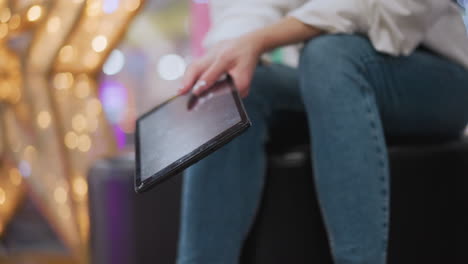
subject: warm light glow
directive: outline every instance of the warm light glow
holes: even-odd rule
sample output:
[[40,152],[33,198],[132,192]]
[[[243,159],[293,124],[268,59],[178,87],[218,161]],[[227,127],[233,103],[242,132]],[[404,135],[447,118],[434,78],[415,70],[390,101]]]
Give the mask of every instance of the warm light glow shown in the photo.
[[42,7],[38,5],[34,5],[28,10],[27,15],[28,20],[32,22],[35,21],[36,21],[41,17],[42,13]]
[[9,31],[8,29],[8,25],[6,24],[0,24],[0,39],[5,38],[7,35]]
[[88,186],[86,180],[82,177],[76,177],[73,182],[73,190],[77,196],[81,197],[86,195],[88,191]]
[[96,132],[99,126],[99,122],[97,118],[93,117],[89,117],[87,120],[88,124],[87,122],[88,131],[91,132]]
[[125,8],[129,11],[131,12],[136,11],[141,4],[141,0],[127,0],[125,3]]
[[44,129],[48,128],[51,122],[51,116],[49,112],[45,111],[41,111],[38,115],[37,120],[38,126],[43,129]]
[[29,145],[25,148],[24,152],[24,156],[25,160],[30,161],[32,161],[36,159],[37,157],[37,151],[35,147],[31,145]]
[[20,185],[22,181],[22,177],[20,171],[16,168],[11,168],[9,172],[9,176],[10,180],[13,185],[18,186]]
[[76,54],[75,49],[73,46],[69,45],[64,45],[60,50],[59,55],[59,59],[63,62],[69,62],[73,60],[75,58]]
[[183,58],[180,56],[176,54],[168,54],[166,55],[165,55],[159,60],[157,69],[162,79],[167,80],[174,80],[179,78],[183,76],[184,72],[185,72],[186,64]]
[[67,192],[63,187],[59,186],[54,191],[54,198],[56,202],[62,204],[66,203],[68,197]]
[[87,125],[87,123],[86,118],[81,114],[77,114],[79,115],[75,115],[72,120],[72,126],[75,131],[80,132],[81,132],[86,129]]
[[75,149],[78,145],[78,138],[77,133],[69,131],[65,136],[65,144],[67,148],[71,149]]
[[79,136],[78,145],[78,149],[83,152],[86,152],[90,150],[91,146],[91,140],[89,136],[85,134],[86,135],[83,135]]
[[75,96],[81,99],[88,97],[91,91],[91,88],[89,84],[89,81],[85,80],[83,80],[78,82],[77,81],[75,88]]
[[83,59],[84,59],[83,64],[89,69],[93,69],[98,66],[98,64],[100,60],[100,56],[96,53],[92,51],[86,54]]
[[59,210],[59,214],[63,219],[67,219],[70,218],[71,214],[70,208],[68,207],[69,206],[64,205],[60,206],[58,212]]
[[6,23],[10,20],[11,16],[11,12],[9,8],[3,8],[0,12],[0,22],[2,23]]
[[56,16],[54,16],[48,20],[47,25],[47,31],[50,33],[54,33],[58,31],[61,25],[61,21],[60,17]]
[[101,35],[97,36],[92,40],[92,46],[93,50],[97,52],[101,52],[105,50],[107,48],[108,42],[107,38],[105,36]]
[[21,22],[21,17],[17,14],[13,15],[10,19],[9,23],[9,27],[11,30],[15,30],[20,26]]
[[65,72],[63,73],[59,73],[55,75],[53,82],[56,89],[66,89],[70,88],[73,83],[74,79],[72,74],[69,72]]
[[114,75],[120,72],[122,69],[125,63],[125,58],[122,52],[121,51],[116,49],[110,55],[103,67],[103,72],[108,75]]
[[86,14],[89,16],[96,16],[100,14],[101,10],[101,2],[99,1],[93,0],[95,1],[88,1],[86,10]]
[[86,106],[86,112],[89,114],[87,115],[96,116],[100,114],[102,110],[102,106],[100,101],[96,98],[93,98],[89,100]]
[[5,203],[6,199],[6,194],[4,190],[2,190],[4,189],[0,187],[0,205],[3,205]]

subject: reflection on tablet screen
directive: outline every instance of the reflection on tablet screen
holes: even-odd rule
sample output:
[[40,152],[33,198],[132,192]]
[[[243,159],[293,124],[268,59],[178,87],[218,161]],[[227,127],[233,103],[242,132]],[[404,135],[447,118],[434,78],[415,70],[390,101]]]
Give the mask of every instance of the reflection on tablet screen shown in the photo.
[[224,131],[239,123],[241,120],[232,92],[232,88],[230,82],[224,81],[219,83],[214,87],[198,97],[187,95],[181,96],[164,105],[141,119],[139,123],[139,132],[141,180],[144,181],[163,169],[176,162],[181,158],[209,141]]

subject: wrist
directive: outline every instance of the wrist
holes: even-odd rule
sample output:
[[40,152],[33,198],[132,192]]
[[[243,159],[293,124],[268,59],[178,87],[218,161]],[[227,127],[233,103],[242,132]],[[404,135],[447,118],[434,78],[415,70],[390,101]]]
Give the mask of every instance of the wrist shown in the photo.
[[264,53],[268,51],[267,44],[261,30],[257,30],[249,33],[244,36],[245,42],[246,43],[254,49],[255,54],[259,57]]

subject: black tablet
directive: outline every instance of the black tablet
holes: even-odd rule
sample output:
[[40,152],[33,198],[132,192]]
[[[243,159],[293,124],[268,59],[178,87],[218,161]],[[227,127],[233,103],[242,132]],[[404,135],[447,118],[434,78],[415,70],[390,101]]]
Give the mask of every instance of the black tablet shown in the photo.
[[226,79],[218,82],[212,87],[199,96],[189,94],[176,97],[146,113],[137,120],[135,138],[136,154],[135,190],[140,193],[180,172],[227,143],[240,134],[251,125],[236,88],[230,78]]

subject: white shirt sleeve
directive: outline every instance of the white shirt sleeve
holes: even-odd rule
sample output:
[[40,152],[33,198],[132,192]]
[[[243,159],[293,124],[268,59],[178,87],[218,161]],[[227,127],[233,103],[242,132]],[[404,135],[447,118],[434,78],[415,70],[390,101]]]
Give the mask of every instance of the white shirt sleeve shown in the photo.
[[269,25],[278,21],[290,10],[301,5],[304,0],[210,0],[210,6],[211,28],[204,41],[204,46],[209,46],[221,40],[226,39],[233,38],[262,27]]
[[289,15],[294,17],[305,23],[319,28],[331,33],[361,33],[368,36],[376,50],[394,55],[408,55],[423,41],[428,31],[447,11],[453,4],[451,0],[310,0],[300,7],[289,13]]

